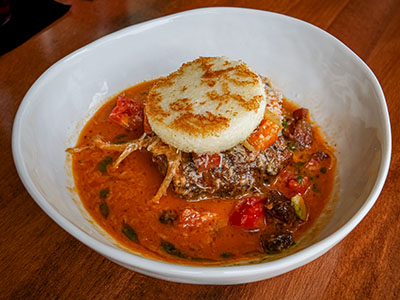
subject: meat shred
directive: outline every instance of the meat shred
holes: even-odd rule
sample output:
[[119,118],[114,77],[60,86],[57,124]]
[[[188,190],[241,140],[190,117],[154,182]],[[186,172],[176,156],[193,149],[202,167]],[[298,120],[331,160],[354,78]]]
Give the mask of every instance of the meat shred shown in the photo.
[[[195,199],[223,197],[239,197],[247,194],[260,192],[263,187],[269,180],[273,176],[277,175],[281,169],[285,167],[291,159],[292,154],[287,148],[285,139],[280,136],[275,144],[263,151],[257,152],[250,151],[240,144],[227,151],[221,153],[222,160],[218,167],[200,173],[194,164],[191,153],[182,153],[181,163],[175,174],[172,183],[174,191],[180,196],[186,199]],[[153,161],[157,163],[162,174],[166,173],[168,162],[165,156],[153,156]]]
[[299,150],[302,150],[310,147],[313,141],[313,133],[311,124],[307,121],[308,110],[303,108],[294,111],[292,115],[293,115],[293,119],[288,121],[288,129],[286,133],[288,138],[293,141],[296,146]]

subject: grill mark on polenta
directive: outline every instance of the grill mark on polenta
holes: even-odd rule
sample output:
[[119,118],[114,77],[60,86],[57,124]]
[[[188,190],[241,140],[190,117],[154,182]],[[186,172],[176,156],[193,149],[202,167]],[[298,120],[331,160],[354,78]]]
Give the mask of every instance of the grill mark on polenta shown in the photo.
[[259,80],[253,81],[255,80],[239,80],[230,76],[228,75],[230,74],[225,74],[224,77],[226,80],[238,86],[252,85],[256,85],[258,81]]
[[210,68],[206,70],[202,76],[202,78],[215,78],[217,79],[222,77],[227,73],[234,70],[234,67],[230,67],[225,69],[219,70],[213,70]]
[[193,104],[189,102],[193,100],[189,99],[190,98],[181,98],[172,103],[171,102],[169,106],[172,110],[177,111],[181,111],[192,112],[193,110]]
[[192,136],[201,136],[203,137],[218,133],[228,127],[229,127],[229,119],[222,116],[217,116],[207,111],[205,115],[189,113],[185,113],[180,116],[173,121],[170,126],[176,130],[185,132]]
[[235,100],[239,102],[242,107],[250,111],[254,110],[258,108],[263,98],[261,95],[257,95],[252,98],[252,99],[248,101],[241,96],[242,95],[235,94],[231,94],[231,97]]
[[224,93],[220,94],[215,90],[206,93],[206,96],[211,100],[220,102],[217,107],[216,110],[217,110],[223,105],[221,104],[227,103],[232,99],[239,103],[240,106],[249,111],[252,111],[257,110],[263,98],[261,95],[257,95],[252,98],[249,100],[247,100],[242,96],[238,94],[231,94],[228,87],[226,83],[222,83],[222,88]]
[[[151,116],[155,119],[161,122],[165,118],[171,115],[162,108],[161,103],[162,99],[161,95],[153,90],[151,90],[148,95],[148,97],[146,101],[145,102],[145,112],[147,116]],[[153,99],[150,102],[149,99]]]
[[[238,61],[232,61],[219,57],[202,57],[193,61],[184,64],[176,71],[156,82],[151,89],[145,103],[145,112],[153,131],[168,143],[183,151],[211,151],[202,143],[202,138],[221,137],[228,142],[209,147],[223,148],[228,147],[228,143],[237,143],[243,140],[252,129],[244,129],[249,127],[253,128],[253,124],[263,115],[265,98],[265,93],[259,76],[248,68],[245,63]],[[242,127],[237,136],[230,141],[225,133],[229,131],[231,126],[239,122],[237,116],[247,114],[253,117],[251,122]],[[192,142],[198,137],[200,144]],[[203,148],[198,150],[198,146]]]
[[254,83],[257,83],[259,79],[259,76],[248,69],[244,63],[240,63],[235,69],[235,73],[234,73],[236,76],[245,78],[250,77]]
[[216,82],[215,80],[203,79],[201,82],[201,84],[206,84],[210,87],[214,87],[216,83]]

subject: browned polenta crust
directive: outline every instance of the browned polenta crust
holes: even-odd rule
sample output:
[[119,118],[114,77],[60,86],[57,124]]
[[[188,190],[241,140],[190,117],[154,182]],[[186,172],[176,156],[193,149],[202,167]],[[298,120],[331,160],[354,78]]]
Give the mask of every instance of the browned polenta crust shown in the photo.
[[[201,57],[194,61],[183,64],[181,68],[165,77],[158,80],[153,86],[148,95],[145,105],[145,112],[147,116],[161,123],[163,123],[171,114],[161,106],[162,98],[158,91],[159,89],[173,86],[177,78],[182,74],[184,69],[194,64],[198,64],[203,72],[202,79],[200,84],[211,88],[215,86],[217,82],[222,80],[222,94],[215,89],[205,92],[209,100],[219,102],[216,108],[217,113],[223,104],[235,101],[247,111],[257,111],[263,98],[260,94],[247,101],[241,95],[230,93],[229,84],[240,86],[255,86],[260,83],[258,75],[248,69],[244,63],[231,67],[220,70],[213,70],[215,58],[211,57]],[[192,136],[200,136],[204,137],[212,135],[222,131],[230,126],[230,119],[221,115],[215,115],[208,111],[206,115],[194,113],[191,99],[187,98],[181,98],[168,105],[170,109],[181,113],[167,126],[181,132],[185,132]],[[202,101],[199,105],[204,105],[207,101]],[[183,87],[182,93],[188,88]],[[223,65],[229,65],[228,61]],[[230,112],[229,109],[224,112]]]
[[210,134],[217,133],[222,130],[229,126],[229,119],[221,116],[217,116],[207,111],[205,115],[189,113],[185,113],[180,116],[171,123],[171,128],[178,130],[182,130],[186,132],[192,136],[205,136]]

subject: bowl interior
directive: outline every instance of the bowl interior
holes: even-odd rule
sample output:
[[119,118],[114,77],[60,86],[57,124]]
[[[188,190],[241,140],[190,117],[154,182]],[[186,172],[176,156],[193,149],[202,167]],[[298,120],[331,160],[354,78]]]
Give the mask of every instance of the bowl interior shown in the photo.
[[389,163],[383,159],[389,150],[387,111],[379,85],[369,69],[346,47],[328,34],[304,22],[277,14],[250,10],[221,8],[195,10],[163,18],[133,26],[105,37],[79,50],[56,64],[40,77],[25,97],[17,117],[14,129],[13,150],[19,172],[26,186],[37,202],[57,221],[59,214],[75,226],[66,228],[69,232],[82,231],[98,241],[116,248],[110,240],[99,233],[87,219],[88,217],[74,200],[69,188],[73,183],[70,170],[66,166],[66,148],[74,146],[80,131],[87,120],[109,97],[136,83],[165,75],[177,69],[182,63],[201,56],[225,56],[245,61],[258,73],[270,78],[274,87],[281,90],[286,97],[301,106],[309,108],[312,120],[321,127],[326,138],[336,149],[338,164],[337,206],[332,212],[330,220],[319,234],[314,237],[310,243],[315,244],[340,229],[365,205],[372,205],[375,200],[368,197],[373,189],[383,165]]

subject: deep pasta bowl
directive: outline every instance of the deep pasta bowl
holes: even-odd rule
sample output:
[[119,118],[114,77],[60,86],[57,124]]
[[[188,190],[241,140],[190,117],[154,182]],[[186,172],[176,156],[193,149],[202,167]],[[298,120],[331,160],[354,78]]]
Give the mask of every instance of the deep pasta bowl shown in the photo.
[[[55,222],[80,241],[111,260],[129,269],[154,277],[177,282],[204,284],[237,284],[265,279],[290,271],[319,257],[339,242],[364,218],[375,202],[383,186],[389,167],[391,151],[390,121],[383,92],[375,76],[365,63],[340,41],[314,26],[293,18],[269,12],[237,8],[205,8],[175,14],[129,27],[102,38],[76,51],[53,65],[36,81],[23,99],[14,122],[12,146],[15,163],[19,174],[26,188],[36,202]],[[337,177],[332,200],[324,215],[304,242],[286,256],[277,256],[275,260],[249,264],[201,267],[173,264],[151,259],[128,250],[114,241],[94,223],[83,207],[74,189],[71,167],[65,149],[74,146],[83,127],[97,109],[115,94],[137,83],[165,75],[176,69],[184,62],[192,60],[200,56],[226,56],[247,62],[258,73],[269,77],[274,85],[289,99],[301,106],[309,108],[312,120],[321,127],[324,136],[335,149],[337,160]]]

